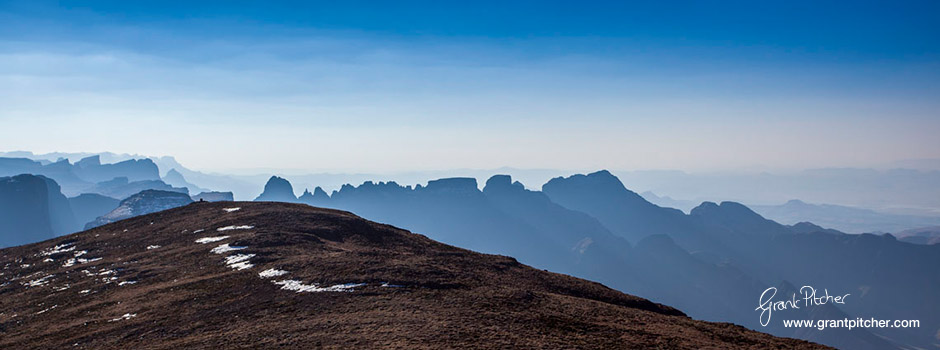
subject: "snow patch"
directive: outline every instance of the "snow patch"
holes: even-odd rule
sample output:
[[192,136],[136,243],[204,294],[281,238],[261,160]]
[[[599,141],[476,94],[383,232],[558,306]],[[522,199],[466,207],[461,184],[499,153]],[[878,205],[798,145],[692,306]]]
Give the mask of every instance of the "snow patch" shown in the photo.
[[130,285],[135,284],[138,282],[136,281],[123,281],[118,283],[119,286]]
[[39,253],[43,256],[50,256],[55,254],[67,252],[75,250],[74,243],[70,242],[65,244],[57,245]]
[[235,207],[233,208],[225,208],[222,210],[228,213],[229,213],[237,211],[241,209],[240,207]]
[[237,263],[228,265],[230,267],[237,270],[243,270],[248,269],[253,267],[254,265],[249,262],[241,262]]
[[40,311],[35,314],[37,315],[42,314],[53,309],[57,308],[58,305],[55,305],[51,307]]
[[243,225],[239,226],[232,225],[232,226],[221,227],[216,230],[220,232],[222,231],[237,230],[239,230],[251,229],[255,227],[253,226],[247,225]]
[[308,285],[296,280],[285,280],[281,281],[274,281],[273,283],[281,286],[281,289],[294,291],[299,293],[302,292],[352,292],[354,288],[360,287],[365,285],[365,283],[352,283],[340,284],[327,287],[320,287],[315,284]]
[[280,276],[284,275],[288,273],[288,271],[280,270],[272,268],[263,271],[258,275],[262,278],[271,278]]
[[223,254],[228,252],[235,251],[247,248],[248,247],[242,246],[231,246],[227,243],[218,246],[212,249],[211,252],[217,254]]
[[160,245],[150,245],[145,248],[148,250],[157,249],[161,247]]
[[381,287],[390,288],[402,288],[405,286],[401,285],[391,284],[388,282],[382,282]]
[[237,254],[229,256],[225,257],[225,263],[231,268],[238,270],[242,270],[247,269],[254,266],[248,260],[256,255],[254,254]]
[[195,234],[200,233],[204,231],[204,229],[199,229],[192,232]]
[[204,244],[211,243],[223,240],[229,238],[229,236],[219,236],[215,237],[207,237],[198,239],[194,242],[197,243]]
[[112,319],[108,322],[114,322],[124,320],[126,320],[138,316],[135,314],[127,313],[115,319]]
[[49,279],[55,275],[47,275],[47,276],[37,279],[31,281],[25,284],[24,285],[28,287],[34,287],[41,286],[47,284]]

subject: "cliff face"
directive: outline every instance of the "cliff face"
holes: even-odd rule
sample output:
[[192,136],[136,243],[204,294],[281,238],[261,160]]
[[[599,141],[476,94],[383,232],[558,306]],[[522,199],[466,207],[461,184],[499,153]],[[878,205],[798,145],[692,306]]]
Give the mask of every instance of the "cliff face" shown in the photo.
[[185,194],[176,192],[152,190],[145,190],[122,201],[117,208],[106,214],[87,224],[85,228],[88,229],[100,226],[117,221],[138,216],[165,210],[182,206],[193,202],[191,198]]
[[52,180],[42,176],[26,175],[0,178],[0,246],[10,246],[34,242],[59,235],[71,233],[78,231],[79,226],[71,210],[67,198],[62,194],[58,185]]

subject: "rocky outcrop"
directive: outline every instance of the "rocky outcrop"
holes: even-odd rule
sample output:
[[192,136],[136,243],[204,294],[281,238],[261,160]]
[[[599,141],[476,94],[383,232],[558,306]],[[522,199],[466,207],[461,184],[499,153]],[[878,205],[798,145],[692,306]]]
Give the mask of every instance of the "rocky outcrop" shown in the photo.
[[266,184],[262,193],[254,200],[257,201],[288,202],[298,202],[297,198],[294,194],[292,186],[286,179],[276,176],[272,176]]
[[106,214],[87,224],[85,230],[126,219],[178,207],[186,205],[193,202],[189,196],[184,193],[154,190],[145,190],[122,201],[117,208]]
[[330,197],[322,188],[318,186],[315,189],[313,193],[312,193],[305,189],[304,193],[297,199],[302,203],[307,204],[313,206],[325,206],[329,203]]

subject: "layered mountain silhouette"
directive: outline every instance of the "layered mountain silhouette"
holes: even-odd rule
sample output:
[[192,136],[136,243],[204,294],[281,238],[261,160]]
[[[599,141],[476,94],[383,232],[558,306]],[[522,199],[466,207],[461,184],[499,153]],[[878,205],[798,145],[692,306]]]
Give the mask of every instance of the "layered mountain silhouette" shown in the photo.
[[940,217],[888,214],[866,209],[835,205],[823,204],[812,204],[797,200],[791,200],[781,205],[749,205],[757,212],[766,217],[784,224],[792,224],[809,221],[815,224],[849,233],[867,233],[884,232],[897,233],[901,231],[923,227],[940,225]]
[[111,180],[97,183],[94,187],[87,189],[88,192],[95,193],[115,198],[126,198],[142,191],[149,190],[171,191],[186,194],[190,193],[186,187],[174,187],[165,183],[160,180],[146,180],[130,182],[127,177],[118,177]]
[[[635,238],[638,232],[625,223],[628,219],[645,221],[632,212],[646,210],[644,215],[654,219],[636,226],[643,227],[657,223],[662,216],[671,215],[676,224],[684,228],[668,234],[676,244],[700,259],[740,271],[766,286],[776,285],[782,281],[796,281],[856,295],[855,301],[838,307],[850,315],[875,316],[886,319],[920,319],[926,326],[919,329],[877,329],[877,333],[895,344],[927,347],[936,342],[935,336],[940,324],[937,311],[940,305],[933,295],[940,295],[940,276],[924,266],[934,266],[940,259],[940,247],[923,247],[900,242],[889,236],[851,235],[832,230],[813,230],[814,225],[785,226],[763,218],[743,205],[731,202],[717,204],[707,202],[693,209],[689,215],[682,216],[667,208],[656,214],[655,206],[637,204],[632,192],[626,191],[622,184],[606,172],[554,179],[542,189],[556,202],[596,217],[616,234]],[[841,343],[827,343],[840,338],[825,337],[826,333],[807,330],[801,337],[837,346],[849,346]],[[603,206],[592,203],[586,199],[611,197],[610,193],[624,193],[619,200],[607,200]],[[749,325],[746,314],[729,315],[734,322]],[[660,300],[681,307],[696,300],[684,300]],[[721,285],[705,284],[707,290],[723,290]],[[580,188],[581,194],[572,194],[572,188]],[[871,348],[884,348],[879,344],[869,344]],[[618,212],[626,214],[618,218]],[[903,294],[903,301],[897,299]]]
[[25,158],[0,158],[0,176],[10,176],[22,174],[41,175],[54,180],[60,187],[62,193],[68,196],[75,196],[87,193],[93,193],[119,199],[123,199],[147,189],[153,189],[188,193],[189,189],[185,187],[175,187],[161,180],[158,167],[151,159],[131,159],[109,164],[102,164],[99,155],[92,155],[72,164],[65,157],[53,163],[32,160]]
[[898,239],[902,241],[917,244],[924,244],[929,245],[940,244],[940,226],[933,226],[929,227],[925,227],[901,231],[893,235]]
[[[198,203],[113,223],[95,229],[34,244],[0,250],[0,327],[2,348],[31,349],[68,348],[120,349],[135,348],[388,348],[665,348],[688,349],[715,348],[823,348],[800,340],[778,338],[726,323],[695,321],[674,308],[615,291],[600,284],[528,267],[509,257],[483,254],[449,246],[394,227],[367,221],[349,213],[286,203],[229,202],[225,203]],[[456,182],[427,187],[457,195],[470,195]]]
[[[430,181],[427,186],[403,186],[393,182],[366,182],[359,186],[346,185],[328,196],[302,196],[308,200],[318,197],[316,205],[351,211],[378,221],[415,230],[443,242],[483,252],[508,255],[539,268],[596,280],[618,289],[679,307],[696,318],[734,322],[755,329],[763,329],[754,310],[762,290],[785,281],[818,285],[822,288],[866,295],[853,304],[841,305],[835,310],[850,315],[877,315],[884,318],[921,319],[927,330],[877,330],[878,336],[892,346],[929,345],[940,321],[928,311],[940,308],[927,294],[940,293],[938,277],[923,266],[933,266],[940,252],[920,250],[915,246],[886,238],[883,242],[868,241],[868,236],[848,235],[809,224],[786,226],[766,219],[738,202],[703,203],[687,215],[677,210],[655,206],[627,188],[607,171],[552,180],[540,192],[527,190],[508,176],[493,176],[481,191],[473,178],[453,178]],[[819,331],[807,330],[797,336],[836,346],[883,348],[884,343],[855,339],[844,343]],[[919,290],[903,303],[894,302],[889,294],[906,294],[904,290]],[[283,181],[275,180],[282,193],[289,193]],[[891,252],[910,254],[908,258],[895,257]],[[790,329],[783,335],[796,336]]]
[[[893,235],[851,235],[804,222],[788,226],[766,219],[748,207],[734,202],[704,202],[687,213],[651,204],[606,170],[593,173],[552,179],[536,192],[505,175],[492,176],[481,189],[474,178],[449,178],[430,181],[426,186],[403,186],[393,182],[365,182],[358,186],[346,185],[329,195],[318,186],[296,198],[291,183],[280,177],[271,177],[256,201],[299,202],[315,206],[347,210],[376,221],[404,227],[444,243],[481,252],[511,256],[534,267],[598,281],[616,289],[676,307],[695,318],[734,323],[781,336],[802,338],[838,347],[868,349],[917,347],[928,348],[937,342],[935,335],[940,328],[940,304],[933,297],[940,294],[940,277],[932,271],[940,259],[940,245],[917,245],[897,240]],[[813,311],[782,313],[775,320],[839,315],[888,319],[919,319],[923,326],[913,329],[875,329],[845,333],[807,329],[784,329],[780,323],[762,327],[755,308],[762,291],[771,286],[784,287],[788,283],[796,286],[811,285],[842,294],[851,294],[850,302]],[[154,211],[186,204],[186,194],[170,195],[179,197],[179,202],[162,208],[155,197],[142,196]],[[148,210],[118,210],[108,222],[138,215]]]
[[150,159],[132,159],[111,164],[102,164],[98,155],[94,155],[80,160],[72,167],[73,171],[78,177],[91,182],[98,182],[110,180],[117,177],[124,177],[131,181],[160,180],[159,170],[156,164]]
[[89,223],[95,220],[99,217],[103,216],[115,209],[120,205],[121,201],[117,199],[97,194],[82,194],[75,197],[69,198],[69,203],[78,223],[84,228],[85,224]]

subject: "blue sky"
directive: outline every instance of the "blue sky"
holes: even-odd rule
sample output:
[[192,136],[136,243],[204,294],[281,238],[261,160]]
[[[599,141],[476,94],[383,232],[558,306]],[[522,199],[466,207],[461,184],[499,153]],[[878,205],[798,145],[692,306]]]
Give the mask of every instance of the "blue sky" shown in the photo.
[[199,169],[270,168],[375,172],[464,168],[653,169],[711,170],[871,165],[912,158],[940,158],[940,2],[649,2],[439,2],[336,2],[140,1],[0,1],[0,150],[63,151],[101,151],[176,156],[183,163]]

